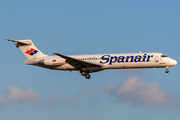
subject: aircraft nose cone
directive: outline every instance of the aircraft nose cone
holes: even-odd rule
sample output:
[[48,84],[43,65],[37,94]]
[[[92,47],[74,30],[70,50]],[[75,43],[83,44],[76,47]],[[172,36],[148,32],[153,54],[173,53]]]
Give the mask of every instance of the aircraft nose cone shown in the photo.
[[176,65],[177,63],[176,59],[175,61],[174,59],[172,62],[173,65]]

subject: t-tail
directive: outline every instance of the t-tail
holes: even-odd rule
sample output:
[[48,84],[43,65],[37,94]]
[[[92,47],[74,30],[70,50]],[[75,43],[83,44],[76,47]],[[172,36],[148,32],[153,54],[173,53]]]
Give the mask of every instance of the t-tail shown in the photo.
[[33,43],[32,41],[28,39],[26,40],[15,40],[5,39],[9,41],[15,42],[16,47],[20,48],[20,49],[24,54],[27,58],[28,59],[35,59],[41,57],[45,57],[49,55],[46,55],[39,50]]

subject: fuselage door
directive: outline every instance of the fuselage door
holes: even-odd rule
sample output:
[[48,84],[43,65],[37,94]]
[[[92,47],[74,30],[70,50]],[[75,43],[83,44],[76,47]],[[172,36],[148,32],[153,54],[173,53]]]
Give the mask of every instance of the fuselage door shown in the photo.
[[159,62],[159,56],[155,56],[155,62]]

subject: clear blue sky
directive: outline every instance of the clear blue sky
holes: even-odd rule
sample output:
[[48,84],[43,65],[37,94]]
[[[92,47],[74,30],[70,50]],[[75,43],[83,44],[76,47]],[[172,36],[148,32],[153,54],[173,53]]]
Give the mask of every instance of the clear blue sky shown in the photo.
[[51,71],[40,67],[24,65],[24,61],[26,58],[19,49],[15,48],[14,44],[3,39],[31,39],[38,48],[46,54],[51,55],[55,52],[67,55],[84,54],[124,53],[147,52],[158,52],[165,53],[172,58],[180,61],[179,49],[180,41],[180,11],[180,0],[153,0],[149,1],[141,0],[114,0],[110,1],[106,0],[56,0],[52,1],[44,0],[7,0],[5,1],[1,0],[0,3],[0,60],[1,71],[0,80],[0,115],[2,120],[82,120],[160,120],[180,120],[180,83],[179,64],[171,68],[169,74],[165,74],[165,68],[136,70],[108,70],[96,73],[92,73],[92,78],[88,80],[81,76],[79,72]]

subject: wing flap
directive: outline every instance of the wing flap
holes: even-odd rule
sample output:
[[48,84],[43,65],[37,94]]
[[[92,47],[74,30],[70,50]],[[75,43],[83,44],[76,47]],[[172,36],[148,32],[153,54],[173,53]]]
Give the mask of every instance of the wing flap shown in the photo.
[[67,60],[65,62],[69,64],[77,69],[85,68],[96,67],[102,67],[102,66],[97,64],[85,61],[79,60],[78,59],[67,56],[57,53],[52,53],[59,56]]

